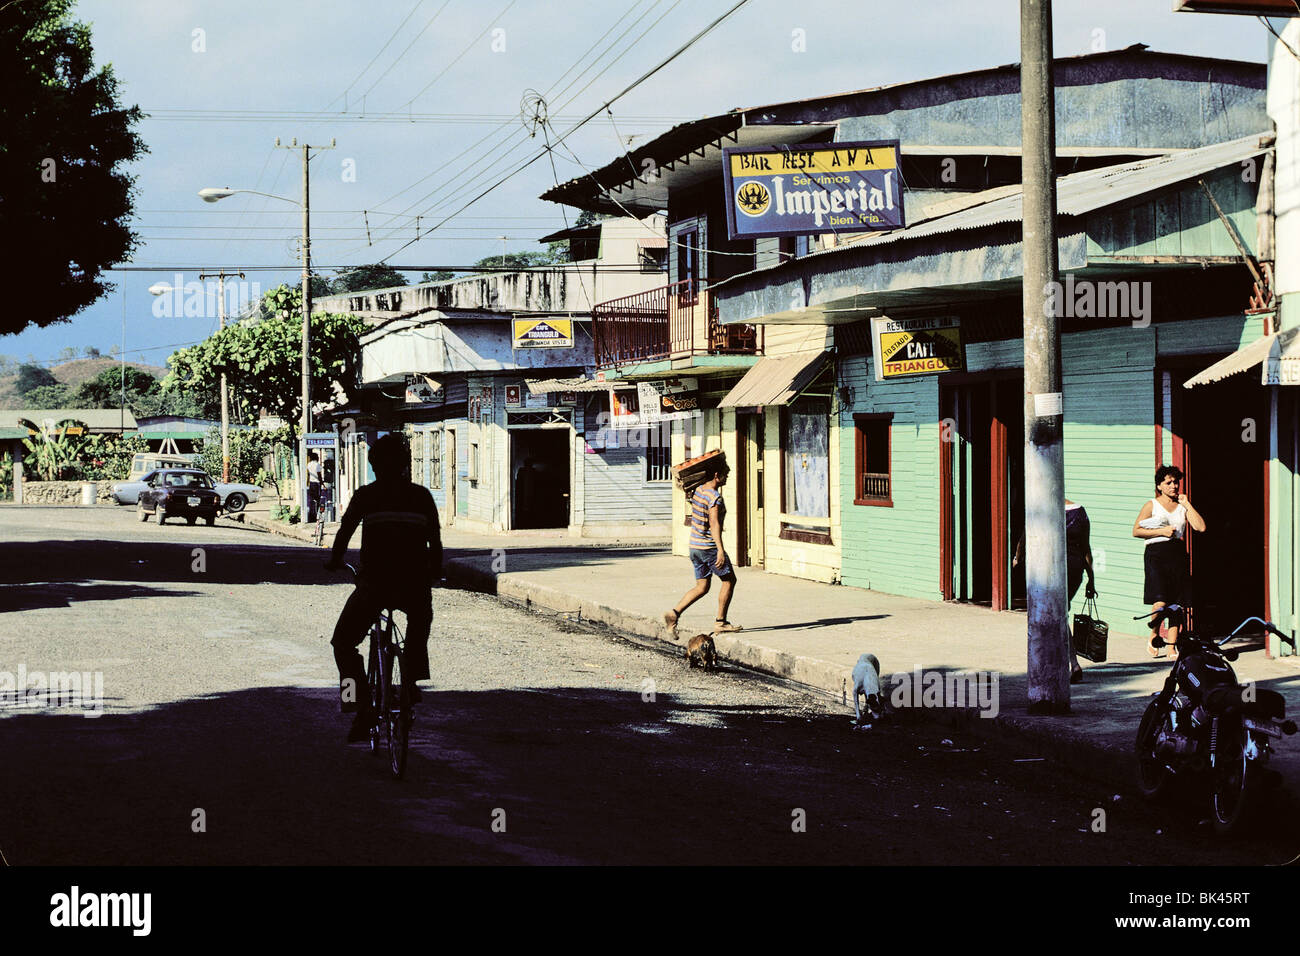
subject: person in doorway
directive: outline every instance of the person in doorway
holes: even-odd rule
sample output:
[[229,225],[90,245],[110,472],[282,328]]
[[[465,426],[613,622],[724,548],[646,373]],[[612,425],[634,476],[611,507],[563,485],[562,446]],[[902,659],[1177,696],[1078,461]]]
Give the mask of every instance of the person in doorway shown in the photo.
[[[1065,516],[1067,582],[1067,622],[1066,626],[1071,668],[1070,682],[1077,684],[1083,681],[1083,672],[1068,633],[1069,609],[1086,574],[1088,581],[1084,599],[1096,598],[1096,593],[1092,551],[1090,547],[1090,522],[1085,509],[1080,505],[1064,498]],[[1023,559],[1024,539],[1023,533],[1018,541],[1013,561],[1013,567],[1018,566]]]
[[314,523],[317,519],[317,514],[320,502],[321,486],[321,472],[319,459],[316,452],[310,451],[307,456],[307,510],[306,523]]
[[[1144,558],[1144,602],[1151,604],[1153,613],[1170,604],[1187,605],[1189,585],[1188,557],[1185,539],[1187,525],[1197,532],[1206,531],[1206,524],[1185,494],[1179,492],[1184,473],[1175,466],[1161,465],[1154,474],[1156,496],[1143,505],[1133,526],[1132,536],[1145,539]],[[1165,640],[1170,649],[1170,657],[1176,657],[1177,626],[1169,626]],[[1153,658],[1161,657],[1163,650],[1150,641],[1147,650]]]
[[405,471],[410,455],[401,436],[393,434],[382,436],[370,449],[368,458],[377,479],[355,491],[344,514],[326,569],[341,570],[351,536],[359,526],[364,526],[357,586],[340,615],[331,641],[340,675],[344,712],[357,712],[348,736],[349,742],[367,739],[374,717],[366,691],[365,665],[357,649],[366,636],[371,623],[382,608],[393,607],[406,611],[405,678],[410,680],[414,700],[420,699],[416,682],[430,678],[427,644],[432,620],[431,586],[441,579],[442,549],[438,511],[428,490],[408,480]]
[[696,490],[691,499],[692,515],[689,549],[696,582],[671,611],[665,613],[664,621],[675,638],[681,614],[710,591],[712,575],[716,575],[720,581],[717,616],[713,630],[713,634],[738,632],[743,628],[728,621],[727,616],[736,583],[736,575],[725,552],[722,539],[726,510],[720,489],[727,482],[729,467],[720,459],[711,466],[704,482]]

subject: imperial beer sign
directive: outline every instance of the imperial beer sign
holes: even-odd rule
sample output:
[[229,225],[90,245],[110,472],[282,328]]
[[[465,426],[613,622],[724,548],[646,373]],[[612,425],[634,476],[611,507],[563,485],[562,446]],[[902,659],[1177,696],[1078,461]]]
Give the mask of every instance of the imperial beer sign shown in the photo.
[[729,235],[731,239],[760,237],[892,230],[905,226],[899,171],[899,141],[852,142],[789,147],[729,148],[724,150],[724,177]]
[[960,319],[952,316],[906,319],[876,318],[872,320],[872,336],[875,376],[877,381],[906,376],[964,370],[964,352],[960,332]]

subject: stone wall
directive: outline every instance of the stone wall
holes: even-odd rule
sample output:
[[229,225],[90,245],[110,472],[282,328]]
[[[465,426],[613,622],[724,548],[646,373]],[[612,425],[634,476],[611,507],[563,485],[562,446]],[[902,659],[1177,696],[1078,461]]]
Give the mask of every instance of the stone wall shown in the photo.
[[[36,481],[26,480],[23,485],[23,501],[28,504],[56,504],[77,505],[81,504],[81,488],[84,483],[79,481]],[[102,503],[111,502],[111,482],[97,482],[97,502]]]

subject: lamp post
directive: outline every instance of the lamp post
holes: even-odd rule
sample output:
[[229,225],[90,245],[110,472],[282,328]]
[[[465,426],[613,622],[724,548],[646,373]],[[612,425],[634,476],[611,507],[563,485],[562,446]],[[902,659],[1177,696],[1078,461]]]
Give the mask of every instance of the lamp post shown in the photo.
[[[255,190],[212,187],[201,189],[198,194],[205,202],[214,203],[237,193],[251,193],[299,205],[302,211],[302,363],[300,431],[298,455],[298,496],[301,522],[307,519],[307,475],[306,471],[307,437],[310,430],[311,389],[310,382],[310,322],[311,300],[310,277],[310,230],[309,163],[311,146],[305,143],[300,146],[295,138],[287,147],[276,140],[276,148],[300,149],[302,158],[302,202]],[[332,138],[329,147],[314,147],[318,149],[334,148],[335,142]]]

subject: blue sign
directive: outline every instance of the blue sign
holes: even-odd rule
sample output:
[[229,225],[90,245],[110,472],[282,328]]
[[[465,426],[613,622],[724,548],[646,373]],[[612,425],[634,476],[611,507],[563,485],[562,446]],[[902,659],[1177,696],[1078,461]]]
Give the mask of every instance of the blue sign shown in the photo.
[[776,236],[883,231],[904,228],[898,140],[724,149],[724,179],[729,237],[733,239]]

